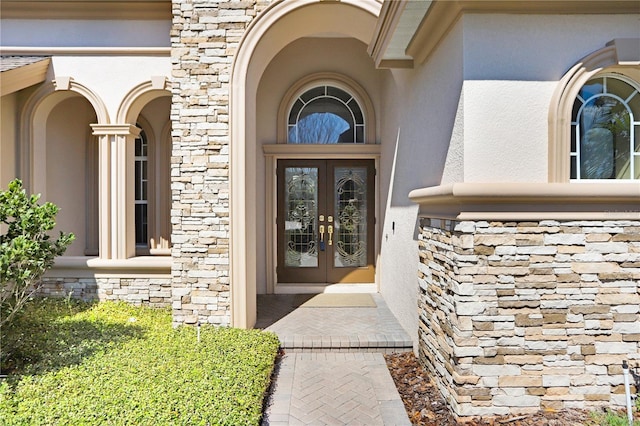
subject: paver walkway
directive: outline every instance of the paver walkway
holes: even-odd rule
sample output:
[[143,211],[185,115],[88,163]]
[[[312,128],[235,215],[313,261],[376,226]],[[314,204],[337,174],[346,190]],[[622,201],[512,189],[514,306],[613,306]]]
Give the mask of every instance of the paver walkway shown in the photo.
[[277,369],[276,381],[265,412],[264,425],[410,425],[405,409],[385,363],[383,352],[411,350],[411,340],[391,313],[380,295],[372,294],[377,306],[373,308],[299,308],[295,306],[301,297],[292,295],[260,296],[258,300],[258,325],[278,334],[285,353]]

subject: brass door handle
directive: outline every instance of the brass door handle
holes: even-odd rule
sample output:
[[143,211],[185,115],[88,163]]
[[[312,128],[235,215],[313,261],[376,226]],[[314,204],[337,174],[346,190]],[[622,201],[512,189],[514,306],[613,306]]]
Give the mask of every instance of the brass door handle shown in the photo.
[[325,250],[325,246],[324,237],[325,227],[324,225],[320,225],[319,228],[320,238],[319,245],[320,251],[324,251]]
[[334,229],[332,225],[328,225],[328,245],[331,246],[332,244],[332,239],[333,231]]

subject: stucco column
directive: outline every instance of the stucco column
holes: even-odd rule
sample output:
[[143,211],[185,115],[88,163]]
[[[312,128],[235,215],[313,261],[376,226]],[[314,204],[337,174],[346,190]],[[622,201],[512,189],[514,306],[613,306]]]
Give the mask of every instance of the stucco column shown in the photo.
[[99,137],[99,256],[104,259],[124,259],[135,256],[134,179],[134,143],[140,132],[136,126],[128,124],[92,124],[93,134]]

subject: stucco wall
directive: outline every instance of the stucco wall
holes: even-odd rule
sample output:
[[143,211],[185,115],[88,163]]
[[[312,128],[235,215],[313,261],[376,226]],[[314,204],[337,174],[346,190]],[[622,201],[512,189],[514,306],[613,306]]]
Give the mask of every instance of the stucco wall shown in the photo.
[[462,177],[462,119],[461,115],[462,72],[462,27],[457,25],[428,63],[413,70],[393,70],[393,76],[385,81],[382,108],[380,113],[382,124],[382,169],[380,173],[383,213],[382,248],[379,261],[380,269],[380,289],[391,310],[417,343],[418,320],[416,299],[418,288],[415,267],[417,257],[416,226],[418,207],[408,200],[408,193],[415,188],[439,184],[443,181],[459,181]]
[[168,78],[171,74],[171,58],[166,56],[55,56],[52,59],[53,78],[60,76],[65,77],[72,77],[74,81],[83,85],[96,94],[104,103],[110,118],[114,123],[123,99],[132,89],[156,76],[164,76]]
[[140,114],[150,125],[155,137],[155,142],[159,142],[163,131],[169,122],[169,118],[171,99],[168,93],[166,97],[157,98],[145,105]]
[[95,114],[88,101],[80,96],[77,96],[64,100],[54,107],[47,120],[46,144],[46,200],[54,203],[61,209],[56,218],[57,229],[67,232],[73,232],[77,238],[67,249],[65,256],[83,256],[85,252],[87,216],[87,200],[88,192],[98,188],[88,188],[88,173],[93,173],[97,176],[97,170],[87,170],[87,152],[88,144],[96,141],[91,134],[90,123],[96,123]]
[[548,178],[548,117],[551,99],[559,79],[576,63],[585,56],[604,47],[606,43],[616,38],[638,37],[638,16],[610,15],[543,16],[529,15],[468,15],[463,16],[464,76],[464,182],[546,182]]
[[52,20],[4,19],[0,28],[0,37],[4,46],[65,47],[75,46],[98,47],[134,46],[145,47],[168,47],[170,43],[169,35],[170,29],[170,21],[136,20],[70,20],[58,19]]
[[546,182],[548,178],[548,121],[551,98],[560,78],[581,58],[601,48],[613,38],[637,37],[637,16],[548,16],[467,14],[459,21],[425,62],[410,70],[393,70],[393,78],[385,82],[381,114],[382,140],[395,142],[383,146],[381,178],[382,192],[386,195],[380,268],[382,293],[407,330],[413,333],[417,328],[412,303],[416,283],[409,259],[415,259],[415,222],[418,209],[408,201],[407,194],[412,189],[456,182]]

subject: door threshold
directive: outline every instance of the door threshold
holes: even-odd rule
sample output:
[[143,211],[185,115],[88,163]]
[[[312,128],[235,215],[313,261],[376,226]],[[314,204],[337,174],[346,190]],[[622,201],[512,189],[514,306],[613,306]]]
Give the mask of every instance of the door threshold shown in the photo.
[[374,283],[354,283],[342,284],[302,283],[278,283],[275,287],[274,294],[307,294],[330,293],[378,293],[378,286]]

